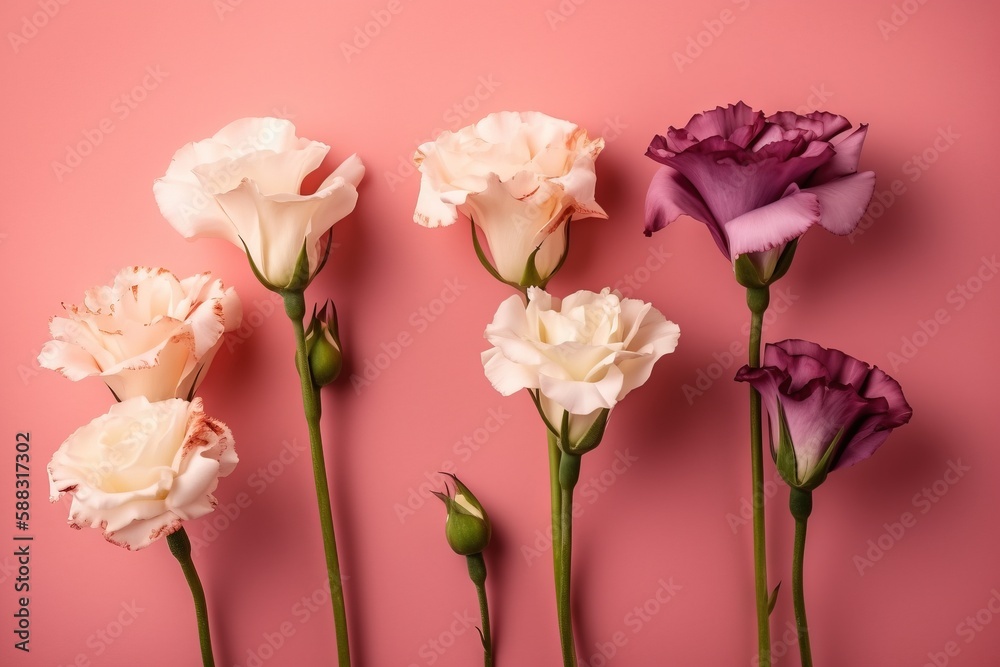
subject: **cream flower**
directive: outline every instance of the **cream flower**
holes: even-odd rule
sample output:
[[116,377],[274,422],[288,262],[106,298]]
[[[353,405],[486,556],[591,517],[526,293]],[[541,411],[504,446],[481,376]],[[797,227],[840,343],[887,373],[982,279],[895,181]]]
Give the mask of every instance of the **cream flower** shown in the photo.
[[222,343],[224,333],[240,326],[242,313],[240,301],[233,287],[225,288],[220,280],[212,280],[211,274],[203,273],[181,280],[165,269],[133,266],[121,270],[112,284],[87,290],[83,306],[64,306],[68,315],[52,317],[49,329],[54,340],[46,342],[38,358],[40,366],[57,371],[73,381],[100,375],[120,401],[142,395],[153,402],[176,397],[189,399],[204,378],[208,367]]
[[499,112],[455,132],[444,132],[434,141],[420,145],[413,159],[422,175],[414,221],[430,228],[454,224],[460,211],[482,229],[492,256],[495,275],[510,284],[543,286],[564,260],[567,250],[569,221],[587,217],[608,217],[595,200],[596,173],[593,163],[605,145],[603,139],[590,139],[586,131],[576,125],[538,112]]
[[226,425],[205,415],[200,398],[190,402],[174,399],[152,403],[141,396],[114,405],[109,411],[76,431],[56,451],[48,467],[51,500],[56,502],[65,492],[73,496],[68,521],[75,529],[87,526],[101,529],[108,541],[130,550],[142,549],[156,540],[177,530],[183,521],[194,519],[212,512],[217,503],[213,494],[219,479],[231,473],[238,461],[231,432]]
[[366,171],[358,155],[352,155],[331,173],[313,194],[301,194],[302,180],[320,165],[331,148],[325,144],[297,137],[292,122],[276,118],[245,118],[230,123],[209,139],[187,144],[176,152],[164,177],[154,181],[154,195],[164,217],[186,238],[223,238],[246,252],[258,276],[271,289],[303,289],[321,268],[329,251],[328,233],[335,223],[352,212],[358,197],[356,188]]
[[599,293],[579,291],[560,301],[539,288],[529,288],[527,307],[518,295],[503,301],[484,335],[494,347],[481,353],[486,377],[501,394],[509,395],[521,389],[529,390],[551,430],[559,436],[564,450],[581,453],[599,443],[609,411],[631,391],[646,382],[656,361],[676,348],[680,333],[678,326],[668,320],[650,304],[634,299],[624,299],[607,287]]

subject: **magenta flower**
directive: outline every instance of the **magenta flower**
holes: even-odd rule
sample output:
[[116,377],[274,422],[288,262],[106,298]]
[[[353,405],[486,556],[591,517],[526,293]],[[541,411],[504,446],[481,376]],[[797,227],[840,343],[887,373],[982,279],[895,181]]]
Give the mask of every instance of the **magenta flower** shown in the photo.
[[736,380],[750,383],[760,394],[768,412],[772,453],[780,473],[787,483],[796,488],[813,489],[824,480],[829,471],[850,466],[868,458],[883,444],[892,430],[908,422],[912,413],[897,382],[882,371],[837,350],[828,350],[812,342],[801,340],[787,340],[765,346],[763,367],[757,368],[743,367],[737,372]]
[[721,107],[693,116],[683,129],[669,128],[666,136],[655,136],[645,155],[664,165],[654,176],[647,193],[645,234],[649,236],[684,214],[705,223],[722,253],[735,263],[738,257],[747,253],[761,281],[766,284],[781,275],[772,275],[787,244],[817,224],[837,235],[847,235],[857,227],[874,191],[875,172],[856,172],[867,130],[867,124],[853,130],[847,118],[822,111],[803,115],[782,111],[768,117],[740,102],[727,108]]

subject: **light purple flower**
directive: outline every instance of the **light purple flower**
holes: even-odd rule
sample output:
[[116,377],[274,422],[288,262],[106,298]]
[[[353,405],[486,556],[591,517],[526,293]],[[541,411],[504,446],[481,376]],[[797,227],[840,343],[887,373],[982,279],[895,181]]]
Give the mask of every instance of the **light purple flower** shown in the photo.
[[769,417],[772,453],[782,477],[792,486],[807,489],[815,488],[824,480],[829,471],[850,466],[868,458],[883,444],[892,430],[908,422],[912,413],[897,382],[882,371],[837,350],[824,348],[812,342],[801,340],[786,340],[765,346],[763,367],[757,368],[745,366],[738,371],[735,380],[749,383],[760,393]]
[[846,118],[826,112],[814,112],[804,116],[782,111],[768,117],[740,102],[725,108],[721,107],[693,116],[683,129],[670,127],[665,136],[656,135],[645,154],[664,166],[654,175],[647,194],[645,235],[649,236],[684,214],[705,223],[721,251],[732,261],[747,253],[764,282],[770,278],[786,244],[804,234],[814,223],[839,236],[855,230],[874,192],[875,172],[856,173],[861,151],[867,132],[867,124],[854,129]]

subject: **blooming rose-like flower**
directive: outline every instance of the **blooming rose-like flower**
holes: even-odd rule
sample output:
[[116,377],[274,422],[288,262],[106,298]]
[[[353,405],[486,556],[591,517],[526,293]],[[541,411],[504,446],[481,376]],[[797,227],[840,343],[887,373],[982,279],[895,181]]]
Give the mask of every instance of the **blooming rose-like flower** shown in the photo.
[[521,389],[528,389],[551,430],[558,435],[564,450],[581,453],[599,444],[609,411],[631,391],[646,382],[656,361],[676,348],[680,333],[678,326],[668,320],[650,304],[634,299],[623,299],[619,293],[606,288],[599,293],[579,291],[561,300],[538,288],[529,288],[527,307],[518,294],[503,301],[484,335],[494,347],[481,353],[486,376],[502,395],[509,395]]
[[46,343],[38,357],[41,366],[57,371],[74,381],[91,376],[101,376],[120,401],[141,395],[154,402],[175,397],[190,398],[204,378],[208,367],[222,343],[224,333],[235,329],[241,324],[241,303],[234,289],[225,287],[206,272],[181,280],[165,269],[133,266],[121,269],[111,286],[94,287],[86,291],[83,306],[64,306],[67,315],[52,317],[49,329],[54,340]]
[[335,223],[353,211],[358,197],[356,188],[364,176],[364,167],[358,155],[352,155],[331,173],[313,194],[301,194],[302,180],[319,166],[331,148],[325,144],[296,136],[293,123],[279,118],[245,118],[230,123],[209,139],[187,144],[176,152],[164,177],[155,181],[153,191],[161,212],[175,229],[188,238],[223,238],[246,252],[257,275],[269,289],[303,289],[322,267],[329,250],[329,232]]
[[913,410],[906,402],[899,384],[881,370],[833,349],[825,349],[814,343],[802,340],[787,340],[765,346],[763,367],[757,368],[743,367],[737,372],[736,380],[750,383],[761,395],[768,412],[773,455],[782,476],[791,486],[812,490],[824,480],[829,471],[850,466],[870,457],[885,441],[891,431],[909,421]]
[[455,132],[443,131],[436,140],[420,145],[413,158],[422,176],[413,220],[429,228],[454,224],[460,211],[483,230],[495,266],[486,265],[499,279],[514,285],[544,285],[566,257],[569,221],[587,217],[608,217],[595,200],[596,176],[594,162],[604,146],[604,139],[590,139],[585,129],[538,112],[499,112]]
[[650,235],[684,214],[705,223],[722,253],[733,261],[747,253],[762,283],[781,276],[772,276],[786,245],[816,223],[837,235],[847,235],[856,228],[874,192],[875,175],[871,171],[856,173],[868,125],[852,129],[848,119],[824,111],[803,115],[781,111],[768,117],[741,102],[693,116],[683,129],[669,128],[666,136],[655,136],[645,155],[662,164],[649,186],[646,202],[646,236]]
[[176,399],[151,403],[141,396],[115,405],[105,414],[77,430],[56,451],[48,467],[52,502],[58,500],[64,492],[72,495],[68,522],[75,528],[86,526],[100,528],[108,541],[130,550],[144,549],[154,541],[177,530],[183,521],[194,519],[213,511],[217,503],[213,494],[219,479],[231,473],[238,461],[231,432],[226,425],[205,415],[200,397],[192,402]]

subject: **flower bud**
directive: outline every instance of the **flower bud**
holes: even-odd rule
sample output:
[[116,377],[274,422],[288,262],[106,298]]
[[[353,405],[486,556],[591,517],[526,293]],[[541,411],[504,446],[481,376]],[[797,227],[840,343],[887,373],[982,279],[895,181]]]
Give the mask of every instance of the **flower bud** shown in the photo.
[[317,311],[315,305],[313,314],[306,333],[306,344],[310,371],[314,384],[320,388],[331,383],[339,376],[342,366],[342,356],[336,309],[332,301],[328,299],[321,310]]
[[447,509],[446,528],[446,537],[451,548],[459,555],[470,555],[480,553],[488,546],[491,536],[491,526],[489,518],[485,510],[468,488],[454,475],[448,474],[456,486],[453,494],[445,483],[447,494],[432,492],[445,503]]

